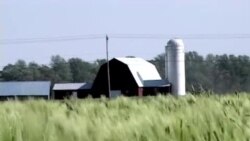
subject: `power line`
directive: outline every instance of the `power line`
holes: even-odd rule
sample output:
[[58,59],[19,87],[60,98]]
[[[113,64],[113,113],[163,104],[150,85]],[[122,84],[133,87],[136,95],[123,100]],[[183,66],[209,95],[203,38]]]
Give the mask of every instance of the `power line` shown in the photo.
[[169,39],[174,38],[191,39],[250,39],[250,34],[111,34],[110,37],[113,38],[118,38],[123,39],[121,38],[130,39],[128,38],[135,39]]
[[39,38],[26,38],[10,39],[4,39],[0,40],[0,44],[19,44],[34,43],[38,43],[55,42],[59,42],[70,41],[85,40],[100,39],[104,38],[105,35],[99,34],[95,34],[91,35],[85,35],[69,36],[61,36],[55,37]]
[[[250,34],[109,34],[109,38],[112,39],[159,39],[163,39],[180,38],[188,40],[207,40],[205,39],[212,40],[221,40],[240,39],[250,39]],[[90,35],[86,35],[66,36],[49,37],[43,38],[28,38],[8,39],[4,39],[0,40],[0,44],[19,44],[34,43],[38,43],[57,42],[73,41],[86,40],[103,39],[107,38],[105,34],[92,34]]]

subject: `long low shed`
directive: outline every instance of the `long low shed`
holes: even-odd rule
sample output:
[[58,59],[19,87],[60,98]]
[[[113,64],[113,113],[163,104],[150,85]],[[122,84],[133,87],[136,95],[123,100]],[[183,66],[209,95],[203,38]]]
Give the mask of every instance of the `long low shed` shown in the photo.
[[12,82],[0,82],[0,100],[13,99],[23,99],[31,97],[34,98],[39,98],[50,99],[50,94],[51,82],[49,81],[18,81]]
[[53,98],[56,99],[63,99],[72,97],[79,98],[85,98],[89,95],[91,94],[91,90],[92,84],[90,83],[56,83],[53,87]]

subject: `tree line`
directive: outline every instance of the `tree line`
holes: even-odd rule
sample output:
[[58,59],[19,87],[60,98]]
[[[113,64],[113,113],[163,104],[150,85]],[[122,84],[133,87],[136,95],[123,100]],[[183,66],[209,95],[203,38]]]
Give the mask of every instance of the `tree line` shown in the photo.
[[40,65],[34,62],[27,63],[23,60],[19,60],[14,64],[9,64],[3,68],[2,72],[1,73],[1,80],[4,81],[39,81],[48,80],[54,82],[52,83],[63,82],[89,82],[93,81],[98,70],[101,65],[107,61],[104,59],[99,59],[95,61],[92,63],[85,61],[79,58],[71,58],[67,60],[66,60],[62,57],[58,55],[51,57],[51,60],[49,65]]
[[[197,52],[187,52],[185,66],[186,64],[186,83],[187,91],[194,93],[209,92],[220,93],[245,92],[250,92],[250,60],[249,56],[245,56],[225,55],[216,55],[210,54],[206,56],[199,55]],[[19,60],[14,64],[9,64],[5,66],[1,72],[0,77],[0,81],[25,81],[48,80],[52,81],[53,83],[62,82],[93,82],[98,71],[101,65],[107,61],[104,59],[98,59],[91,63],[83,60],[79,58],[71,58],[67,60],[60,56],[56,55],[51,57],[50,65],[41,65],[34,62],[27,63],[23,60]],[[148,61],[153,63],[156,67],[163,79],[165,76],[165,54],[163,53],[158,55],[154,58]]]

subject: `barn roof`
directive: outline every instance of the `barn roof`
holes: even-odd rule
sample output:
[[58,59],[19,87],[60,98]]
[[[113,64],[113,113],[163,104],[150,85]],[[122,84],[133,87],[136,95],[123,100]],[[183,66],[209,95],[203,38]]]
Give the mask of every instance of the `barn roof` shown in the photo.
[[51,82],[49,81],[20,81],[16,82],[0,82],[0,96],[49,96],[50,94],[50,88]]
[[161,78],[155,66],[151,63],[141,58],[134,57],[132,58],[113,58],[127,65],[133,76],[135,80],[139,87],[143,87],[144,85],[144,81],[151,80],[161,80]]
[[54,85],[53,90],[80,90],[91,89],[92,85],[91,83],[58,83]]

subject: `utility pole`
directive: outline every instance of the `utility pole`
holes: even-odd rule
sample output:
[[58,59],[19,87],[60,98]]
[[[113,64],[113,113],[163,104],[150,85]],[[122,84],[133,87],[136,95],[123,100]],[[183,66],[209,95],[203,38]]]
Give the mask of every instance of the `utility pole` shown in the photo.
[[106,37],[106,53],[107,67],[107,73],[108,87],[108,94],[110,99],[111,97],[111,93],[110,90],[111,92],[110,88],[111,90],[110,81],[110,74],[109,61],[109,56],[108,52],[109,54],[108,47],[108,43],[109,39],[107,34]]

